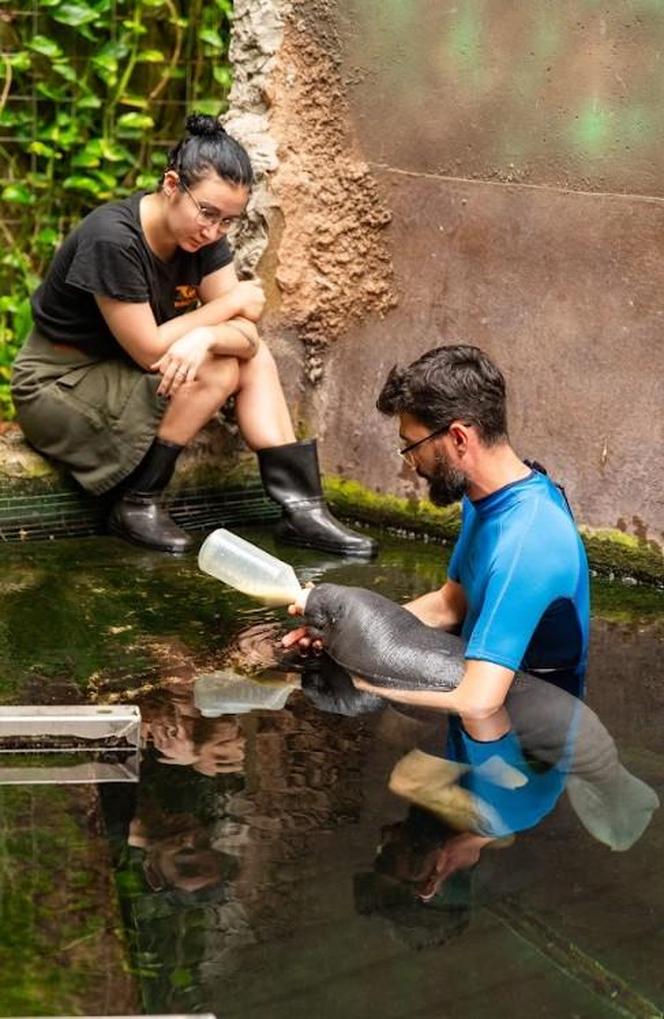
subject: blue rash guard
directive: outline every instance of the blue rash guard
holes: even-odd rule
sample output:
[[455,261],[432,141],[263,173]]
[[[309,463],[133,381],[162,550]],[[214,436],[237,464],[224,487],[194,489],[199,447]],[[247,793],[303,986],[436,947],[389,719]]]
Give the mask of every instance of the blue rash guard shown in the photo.
[[[462,527],[448,570],[448,577],[462,585],[468,603],[462,633],[466,641],[465,658],[491,662],[507,668],[530,672],[578,697],[582,696],[589,634],[589,579],[586,555],[564,495],[544,474],[533,471],[526,479],[510,484],[478,502],[464,499]],[[532,765],[523,754],[516,732],[510,731],[497,741],[477,742],[464,731],[460,718],[450,716],[445,757],[470,767],[459,783],[474,796],[484,832],[495,837],[531,827],[552,810],[563,790],[573,755],[577,713],[573,713],[557,765],[542,769]]]
[[[524,753],[518,735],[512,729],[497,740],[483,742],[475,740],[464,731],[459,719],[450,718],[445,758],[468,766],[469,770],[460,777],[458,785],[471,795],[478,820],[479,833],[498,838],[534,827],[553,810],[563,791],[572,765],[582,703],[571,697],[572,708],[566,731],[558,732],[560,742],[558,758],[554,764],[545,764],[537,761],[537,754]],[[506,706],[509,713],[509,696]]]
[[509,484],[479,501],[463,500],[462,528],[451,559],[447,576],[462,585],[468,605],[462,631],[466,643],[465,658],[491,662],[511,669],[531,672],[579,696],[582,691],[587,658],[589,627],[589,579],[586,554],[563,493],[548,477],[534,470],[525,479]]

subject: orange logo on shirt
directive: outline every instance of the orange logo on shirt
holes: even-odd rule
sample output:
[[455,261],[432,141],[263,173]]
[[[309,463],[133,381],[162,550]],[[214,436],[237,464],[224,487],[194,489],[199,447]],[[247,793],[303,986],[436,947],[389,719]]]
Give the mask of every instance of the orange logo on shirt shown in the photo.
[[198,305],[198,291],[196,287],[192,285],[177,285],[174,289],[174,308],[180,311],[192,310]]

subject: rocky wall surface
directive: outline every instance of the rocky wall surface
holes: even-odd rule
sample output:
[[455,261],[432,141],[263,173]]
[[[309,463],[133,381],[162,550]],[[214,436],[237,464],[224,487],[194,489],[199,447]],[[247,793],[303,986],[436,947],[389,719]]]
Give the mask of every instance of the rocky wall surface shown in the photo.
[[248,147],[259,177],[246,234],[238,238],[241,266],[257,267],[256,255],[265,247],[267,227],[273,239],[261,268],[269,289],[273,281],[271,333],[291,333],[304,343],[302,361],[307,382],[316,384],[322,376],[325,349],[368,315],[383,316],[395,303],[391,259],[383,234],[391,218],[355,135],[341,70],[341,42],[333,16],[334,10],[326,0],[288,3],[278,0],[240,0],[235,6],[234,38],[231,52],[236,75],[226,127]]
[[251,258],[268,283],[271,303],[266,331],[280,362],[293,408],[304,427],[321,435],[323,467],[389,494],[424,495],[417,479],[392,456],[396,429],[372,409],[386,371],[441,342],[476,342],[496,358],[508,377],[512,440],[522,454],[536,457],[565,482],[580,521],[595,527],[611,527],[661,545],[664,538],[664,505],[657,482],[664,466],[663,318],[661,84],[658,63],[664,42],[664,7],[650,2],[572,2],[505,5],[494,0],[463,0],[453,6],[419,0],[238,0],[235,45],[236,81],[229,124],[239,130],[265,170],[256,203],[263,211],[263,232]]

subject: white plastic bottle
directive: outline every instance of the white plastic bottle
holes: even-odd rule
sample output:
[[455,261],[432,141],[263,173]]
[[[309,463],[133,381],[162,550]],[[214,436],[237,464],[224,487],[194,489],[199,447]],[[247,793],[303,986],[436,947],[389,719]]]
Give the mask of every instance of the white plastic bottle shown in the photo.
[[237,535],[221,527],[212,532],[204,541],[199,552],[198,563],[201,570],[244,593],[272,605],[284,605],[303,600],[303,592],[292,567]]

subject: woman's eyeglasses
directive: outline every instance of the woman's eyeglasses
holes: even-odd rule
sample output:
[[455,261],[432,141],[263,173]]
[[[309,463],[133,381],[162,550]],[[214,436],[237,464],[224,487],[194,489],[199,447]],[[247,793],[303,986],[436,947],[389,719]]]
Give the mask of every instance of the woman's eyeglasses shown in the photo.
[[197,210],[196,221],[202,225],[219,229],[227,230],[236,222],[238,217],[225,217],[219,210],[210,208],[200,204],[187,186],[180,178],[179,185],[191,199]]

